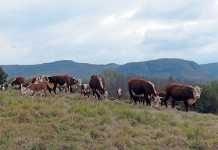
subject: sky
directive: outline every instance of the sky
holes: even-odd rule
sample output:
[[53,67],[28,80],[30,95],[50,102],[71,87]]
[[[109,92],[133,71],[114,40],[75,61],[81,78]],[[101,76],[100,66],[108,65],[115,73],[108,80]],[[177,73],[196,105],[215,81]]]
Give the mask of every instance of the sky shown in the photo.
[[199,63],[203,63],[218,62],[218,0],[103,0],[6,0],[0,0],[0,64],[36,64],[61,60],[72,60],[78,62],[83,62],[99,64],[115,63],[122,64],[130,62],[151,60],[161,58],[180,58],[195,61]]

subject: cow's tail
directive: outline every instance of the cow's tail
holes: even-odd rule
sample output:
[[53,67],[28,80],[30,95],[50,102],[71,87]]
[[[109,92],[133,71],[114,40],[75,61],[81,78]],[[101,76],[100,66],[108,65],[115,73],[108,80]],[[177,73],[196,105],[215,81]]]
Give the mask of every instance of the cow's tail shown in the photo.
[[134,95],[131,87],[129,87],[128,90],[129,90],[130,98],[130,103],[132,103],[134,99]]

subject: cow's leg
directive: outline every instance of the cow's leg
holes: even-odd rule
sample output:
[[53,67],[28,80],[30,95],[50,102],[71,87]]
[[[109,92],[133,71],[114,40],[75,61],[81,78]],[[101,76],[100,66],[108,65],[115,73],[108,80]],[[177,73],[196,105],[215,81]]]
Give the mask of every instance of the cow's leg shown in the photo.
[[53,91],[56,95],[57,93],[56,92],[57,84],[54,84]]
[[51,95],[52,89],[48,87],[48,90]]
[[175,108],[176,100],[174,99],[172,99],[172,108]]
[[164,102],[164,104],[166,107],[167,109],[167,102],[169,98],[169,96],[167,94],[165,98],[164,97],[163,103],[161,102],[162,105]]
[[145,97],[141,97],[141,104],[142,102],[144,106],[145,102],[145,100],[147,105],[146,95],[143,96]]
[[47,92],[45,88],[44,90],[45,98],[47,96]]
[[189,105],[187,101],[184,101],[185,109],[186,112],[188,112],[188,107]]
[[70,87],[70,92],[73,93],[73,89],[71,84],[70,86],[69,89]]
[[151,102],[148,96],[146,95],[145,94],[146,104],[147,106],[151,106]]
[[136,106],[137,102],[137,97],[133,96],[132,99],[132,100]]
[[99,92],[96,91],[97,99],[100,100],[101,98],[101,97],[99,93]]

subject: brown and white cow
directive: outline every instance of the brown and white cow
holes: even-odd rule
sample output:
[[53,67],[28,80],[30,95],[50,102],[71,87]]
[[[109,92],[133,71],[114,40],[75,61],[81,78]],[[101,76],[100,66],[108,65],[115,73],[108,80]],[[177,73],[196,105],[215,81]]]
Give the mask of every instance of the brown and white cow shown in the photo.
[[150,81],[145,80],[141,79],[132,79],[128,81],[128,87],[131,100],[133,100],[136,105],[138,101],[139,102],[142,101],[144,105],[145,101],[147,105],[151,105],[151,100],[154,100],[155,103],[159,103],[160,101],[159,97],[155,88],[155,84]]
[[11,86],[18,86],[19,90],[21,88],[21,84],[24,84],[25,82],[25,81],[24,77],[17,77],[11,82]]
[[49,89],[50,94],[52,90],[53,90],[56,95],[56,91],[57,87],[61,90],[61,88],[64,88],[66,93],[68,91],[72,92],[72,86],[79,83],[78,80],[77,80],[74,78],[68,75],[56,75],[58,76],[54,76],[48,77],[48,80],[50,84],[53,84],[53,88],[51,89]]
[[194,105],[199,98],[200,98],[201,94],[201,88],[199,86],[195,86],[195,87],[191,85],[183,84],[179,84],[173,83],[175,84],[170,84],[166,89],[166,95],[164,99],[164,103],[167,108],[167,102],[169,99],[170,97],[172,100],[172,108],[174,108],[176,103],[176,101],[182,101],[184,102],[186,113],[188,110],[189,105]]
[[26,87],[21,84],[21,93],[24,95],[33,95],[33,96],[37,94],[41,94],[40,95],[44,94],[45,96],[47,95],[48,87],[48,82],[38,82],[40,83],[35,83],[30,85]]
[[80,86],[81,90],[80,88],[81,92],[81,95],[88,96],[89,97],[91,92],[91,88],[90,88],[89,84],[81,84],[81,88]]
[[100,101],[101,97],[102,96],[106,97],[107,93],[106,90],[106,86],[104,78],[101,76],[96,75],[92,75],[89,82],[89,85],[93,93],[93,96],[97,96],[97,97]]

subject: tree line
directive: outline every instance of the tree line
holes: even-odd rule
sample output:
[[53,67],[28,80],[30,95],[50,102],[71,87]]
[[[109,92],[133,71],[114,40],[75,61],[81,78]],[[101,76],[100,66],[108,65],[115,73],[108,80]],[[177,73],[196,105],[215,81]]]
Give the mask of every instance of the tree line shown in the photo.
[[[171,76],[167,79],[155,78],[138,76],[136,75],[125,75],[118,72],[116,72],[112,70],[105,70],[101,75],[105,78],[107,85],[107,89],[109,92],[109,97],[113,98],[117,98],[117,89],[122,87],[123,91],[123,99],[127,99],[129,98],[128,87],[128,80],[133,77],[138,78],[145,78],[145,79],[153,81],[158,87],[157,88],[163,91],[168,84],[175,82],[183,83],[187,83],[187,81],[183,81],[176,79],[175,78]],[[203,113],[211,113],[218,114],[218,81],[213,81],[203,85],[200,85],[203,89],[201,96],[201,97],[197,102],[195,110],[196,111]],[[8,76],[2,68],[1,66],[0,69],[0,84],[4,84],[7,80],[7,76]],[[190,84],[195,84],[197,83],[192,83],[189,81]]]

